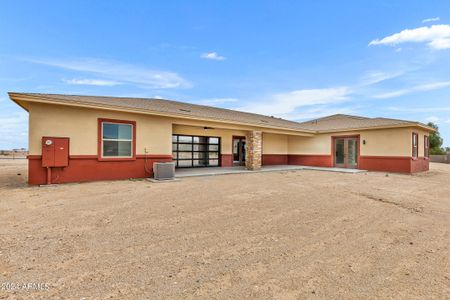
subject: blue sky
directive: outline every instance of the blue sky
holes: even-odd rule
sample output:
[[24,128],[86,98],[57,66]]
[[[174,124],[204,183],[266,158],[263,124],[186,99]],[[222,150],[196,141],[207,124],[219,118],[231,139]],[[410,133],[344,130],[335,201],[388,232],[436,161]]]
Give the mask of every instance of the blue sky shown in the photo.
[[268,1],[27,1],[3,1],[0,10],[0,149],[27,147],[27,114],[6,97],[9,91],[147,97],[157,97],[274,115],[294,120],[304,120],[336,113],[344,113],[375,117],[379,116],[415,120],[423,122],[433,121],[438,124],[446,146],[450,146],[450,1],[390,1]]

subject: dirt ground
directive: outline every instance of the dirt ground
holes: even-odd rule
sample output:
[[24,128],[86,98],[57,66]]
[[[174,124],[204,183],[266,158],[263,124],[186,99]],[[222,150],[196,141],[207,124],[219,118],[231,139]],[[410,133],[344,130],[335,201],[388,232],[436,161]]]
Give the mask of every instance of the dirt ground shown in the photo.
[[[412,176],[380,173],[346,174],[312,171],[276,172],[188,178],[169,183],[153,183],[143,180],[69,184],[50,187],[26,187],[26,161],[1,161],[0,165],[0,284],[0,298],[143,299],[195,299],[199,298],[228,299],[257,298],[268,299],[329,298],[450,298],[450,165],[432,164],[429,172]],[[22,283],[35,283],[31,288],[24,288]]]

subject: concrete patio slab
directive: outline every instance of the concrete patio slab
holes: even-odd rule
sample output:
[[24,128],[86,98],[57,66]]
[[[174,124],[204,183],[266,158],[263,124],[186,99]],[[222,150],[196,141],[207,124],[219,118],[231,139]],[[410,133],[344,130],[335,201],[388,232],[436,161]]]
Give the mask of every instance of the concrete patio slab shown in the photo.
[[263,166],[260,170],[256,171],[252,171],[248,170],[243,166],[229,167],[215,167],[195,168],[177,169],[175,176],[177,178],[189,177],[204,176],[213,176],[217,175],[238,174],[246,173],[265,172],[302,170],[330,171],[329,172],[353,173],[357,173],[368,172],[365,170],[337,168],[314,167],[293,165],[273,165],[269,166]]

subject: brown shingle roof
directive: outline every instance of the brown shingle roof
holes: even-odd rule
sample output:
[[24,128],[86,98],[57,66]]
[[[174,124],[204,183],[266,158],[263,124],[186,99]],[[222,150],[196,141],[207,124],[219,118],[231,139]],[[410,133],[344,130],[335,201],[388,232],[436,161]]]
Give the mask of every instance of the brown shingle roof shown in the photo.
[[408,126],[409,125],[413,127],[416,126],[423,126],[427,127],[426,125],[416,122],[396,119],[382,118],[371,118],[356,116],[341,114],[333,115],[321,118],[300,123],[307,128],[311,130],[320,131],[337,131],[352,130],[360,128],[388,127]]
[[370,118],[339,114],[304,122],[295,122],[279,118],[227,109],[168,100],[149,98],[112,97],[50,94],[28,93],[9,93],[10,98],[14,100],[19,100],[42,102],[48,102],[57,104],[78,105],[111,108],[119,110],[125,110],[129,109],[178,117],[186,117],[211,120],[234,123],[247,124],[253,126],[291,130],[302,132],[307,132],[340,131],[371,128],[409,126],[418,126],[432,129],[421,123],[401,120],[382,118]]
[[55,94],[21,93],[8,93],[12,99],[15,95],[35,98],[56,103],[80,105],[91,105],[129,109],[145,110],[145,111],[161,113],[183,117],[195,117],[201,119],[209,119],[221,121],[244,123],[252,126],[269,127],[309,132],[309,130],[303,127],[300,123],[279,118],[227,109],[168,100],[149,98],[108,97],[98,96],[65,95]]

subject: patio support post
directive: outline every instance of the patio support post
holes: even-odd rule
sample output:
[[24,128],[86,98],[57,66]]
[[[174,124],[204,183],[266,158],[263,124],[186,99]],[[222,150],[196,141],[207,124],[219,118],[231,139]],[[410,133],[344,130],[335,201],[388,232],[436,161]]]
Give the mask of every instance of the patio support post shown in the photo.
[[262,131],[248,131],[246,139],[246,168],[249,170],[257,170],[261,169],[262,159]]

